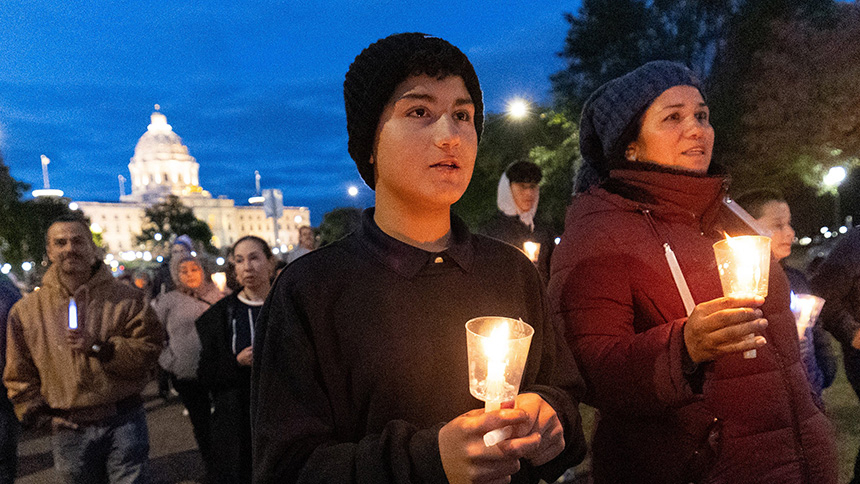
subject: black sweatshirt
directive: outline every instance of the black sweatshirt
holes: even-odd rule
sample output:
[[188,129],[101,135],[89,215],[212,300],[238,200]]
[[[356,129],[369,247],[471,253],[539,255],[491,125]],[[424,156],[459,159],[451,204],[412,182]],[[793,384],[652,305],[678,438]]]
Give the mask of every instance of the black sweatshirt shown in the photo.
[[478,316],[502,316],[524,319],[535,331],[520,392],[537,392],[556,410],[565,430],[566,451],[549,463],[534,469],[525,462],[513,482],[551,481],[583,459],[585,447],[577,405],[584,386],[570,354],[546,317],[542,286],[536,268],[519,250],[490,238],[471,234],[463,222],[453,215],[450,248],[434,254],[397,241],[381,231],[373,220],[373,209],[367,209],[360,228],[346,238],[311,253],[287,267],[271,290],[256,327],[251,412],[253,438],[254,482],[421,483],[447,482],[438,450],[438,431],[447,421],[484,404],[469,394],[465,321]]

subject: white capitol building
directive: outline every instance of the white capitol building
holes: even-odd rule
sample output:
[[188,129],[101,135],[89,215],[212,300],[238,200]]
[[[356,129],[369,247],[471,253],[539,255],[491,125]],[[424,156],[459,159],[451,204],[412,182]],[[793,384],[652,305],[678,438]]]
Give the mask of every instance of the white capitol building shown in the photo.
[[184,206],[191,208],[197,218],[207,223],[213,234],[212,243],[217,247],[229,246],[244,235],[256,235],[269,242],[272,247],[285,251],[298,243],[298,228],[310,224],[310,216],[308,207],[285,207],[278,221],[278,240],[276,240],[273,220],[266,217],[263,205],[237,206],[232,199],[221,196],[215,198],[200,186],[198,177],[199,165],[162,114],[156,110],[151,116],[151,122],[137,144],[129,164],[131,194],[122,194],[118,203],[75,201],[78,207],[90,220],[94,231],[101,231],[101,237],[110,253],[139,252],[142,248],[134,239],[142,232],[145,208],[164,200],[170,195],[178,196]]

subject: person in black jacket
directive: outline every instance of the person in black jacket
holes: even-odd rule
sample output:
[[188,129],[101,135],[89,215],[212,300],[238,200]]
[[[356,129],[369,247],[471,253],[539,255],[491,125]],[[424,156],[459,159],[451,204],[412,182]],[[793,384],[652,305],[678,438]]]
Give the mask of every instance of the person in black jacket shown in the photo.
[[244,236],[233,245],[231,251],[240,290],[222,299],[199,317],[196,324],[201,344],[201,353],[197,373],[200,384],[208,388],[213,395],[214,410],[211,423],[213,468],[211,478],[217,483],[251,483],[251,436],[249,407],[251,368],[253,357],[254,324],[257,320],[264,300],[270,289],[275,260],[270,248],[264,240],[255,236]]
[[[519,250],[491,238],[473,235],[449,207],[461,197],[472,176],[483,119],[482,95],[474,68],[462,52],[442,39],[418,33],[392,35],[370,45],[353,61],[344,83],[349,151],[366,183],[375,190],[376,206],[364,212],[361,226],[350,236],[307,254],[284,269],[268,297],[256,326],[251,406],[255,482],[407,483],[524,482],[552,481],[583,458],[586,449],[577,406],[584,384],[545,313],[542,285],[535,267]],[[465,322],[480,315],[521,318],[535,328],[522,385],[514,407],[488,412],[469,392]],[[483,442],[485,432],[513,425],[513,437],[489,448]]]
[[[510,244],[524,251],[537,266],[544,282],[548,281],[551,252],[555,244],[551,232],[541,225],[535,218],[538,207],[542,174],[541,169],[535,164],[527,160],[521,160],[510,164],[500,178],[497,193],[497,214],[479,232]],[[526,242],[534,244],[530,246]]]

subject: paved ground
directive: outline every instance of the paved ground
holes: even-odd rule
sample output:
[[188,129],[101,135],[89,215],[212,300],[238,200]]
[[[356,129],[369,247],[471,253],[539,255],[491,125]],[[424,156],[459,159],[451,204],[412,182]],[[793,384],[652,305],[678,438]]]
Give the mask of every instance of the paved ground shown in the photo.
[[[166,404],[156,395],[155,384],[151,383],[147,388],[144,394],[150,438],[150,457],[153,482],[161,484],[176,483],[200,483],[203,475],[203,465],[192,434],[191,424],[188,417],[182,415],[183,407],[176,397]],[[19,469],[17,483],[24,484],[48,484],[57,482],[53,469],[53,461],[51,453],[50,435],[46,432],[39,433],[25,432],[19,442]]]

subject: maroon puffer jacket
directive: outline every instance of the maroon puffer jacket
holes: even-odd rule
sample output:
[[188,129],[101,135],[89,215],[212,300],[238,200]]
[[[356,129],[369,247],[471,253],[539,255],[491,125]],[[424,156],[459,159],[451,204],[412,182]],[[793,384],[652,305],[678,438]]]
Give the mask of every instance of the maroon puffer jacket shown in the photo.
[[801,362],[793,316],[789,309],[789,282],[778,264],[772,262],[768,295],[762,309],[770,324],[763,335],[769,342],[757,351],[757,359],[745,359],[739,354],[721,357],[686,375],[682,367],[683,331],[686,313],[665,257],[664,242],[672,246],[696,304],[723,296],[711,243],[720,237],[713,225],[723,192],[723,178],[651,171],[620,170],[613,172],[607,188],[595,188],[574,198],[567,215],[566,231],[553,257],[549,296],[555,319],[562,326],[589,390],[585,401],[599,409],[600,417],[593,444],[595,483],[793,483],[826,484],[837,482],[836,457],[832,427],[814,401]]

